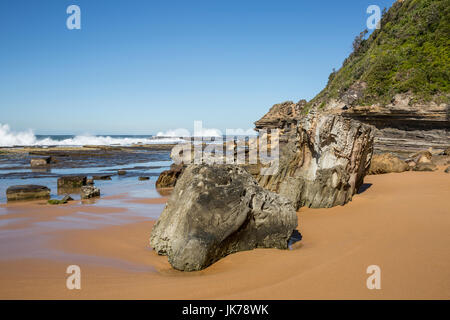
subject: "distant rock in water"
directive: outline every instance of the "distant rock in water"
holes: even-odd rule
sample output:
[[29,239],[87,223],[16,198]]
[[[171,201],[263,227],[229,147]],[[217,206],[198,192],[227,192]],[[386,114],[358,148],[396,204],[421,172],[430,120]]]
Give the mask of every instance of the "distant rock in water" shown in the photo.
[[57,183],[58,188],[81,188],[81,187],[86,185],[87,181],[87,177],[85,176],[65,176],[58,178]]
[[94,181],[97,180],[112,180],[111,175],[94,175],[92,178]]
[[172,164],[170,169],[168,170],[163,171],[159,176],[156,182],[156,188],[171,188],[175,186],[177,181],[179,178],[184,168],[184,166],[182,165]]
[[221,258],[235,252],[257,248],[270,248],[287,249],[289,240],[297,224],[296,212],[291,202],[287,199],[260,187],[253,177],[242,168],[235,165],[191,165],[186,168],[177,183],[162,214],[153,228],[150,239],[150,244],[158,254],[168,256],[169,263],[176,269],[186,271],[202,270]]
[[16,186],[12,186],[7,189],[6,193],[7,197],[7,201],[18,201],[29,200],[50,199],[50,190],[47,186],[31,185],[18,185]]
[[51,163],[52,159],[51,157],[45,157],[41,158],[32,158],[30,161],[30,166],[33,167],[40,167],[49,165]]
[[370,166],[373,149],[374,131],[372,126],[336,115],[324,115],[311,113],[299,120],[297,127],[288,135],[287,139],[280,139],[280,159],[278,172],[272,175],[260,175],[258,181],[263,187],[276,192],[292,201],[297,209],[303,206],[317,208],[330,207],[347,204],[363,183],[363,179]]

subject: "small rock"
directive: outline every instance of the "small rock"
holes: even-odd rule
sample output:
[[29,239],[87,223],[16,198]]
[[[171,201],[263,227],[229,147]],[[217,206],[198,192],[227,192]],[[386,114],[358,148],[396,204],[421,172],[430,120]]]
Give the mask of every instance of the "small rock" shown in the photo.
[[71,201],[75,200],[68,195],[67,195],[61,200],[64,201],[66,203],[70,201]]
[[33,167],[39,167],[46,166],[51,163],[51,157],[46,157],[44,158],[34,158],[30,160],[30,166]]
[[139,177],[140,182],[141,181],[145,181],[150,179],[150,177]]
[[47,186],[31,185],[18,185],[16,186],[12,186],[7,189],[6,193],[7,197],[7,201],[31,200],[44,199],[50,199],[50,190]]
[[83,186],[81,189],[81,199],[88,199],[101,196],[100,195],[100,189],[93,186]]
[[156,182],[156,188],[170,188],[174,187],[177,181],[182,173],[184,168],[185,168],[183,165],[179,165],[173,164],[169,170],[162,171]]
[[87,181],[87,180],[86,176],[66,176],[58,178],[57,183],[58,188],[79,188],[86,185]]
[[126,175],[127,172],[124,170],[118,170],[118,175]]
[[450,166],[446,168],[444,172],[446,173],[450,173]]
[[91,179],[96,180],[112,180],[110,175],[96,175]]
[[450,155],[450,147],[448,147],[444,150],[443,155]]
[[437,166],[431,163],[418,163],[413,169],[413,171],[425,171],[430,172],[435,171],[437,170]]
[[94,185],[94,179],[90,178],[88,178],[86,182],[87,185]]

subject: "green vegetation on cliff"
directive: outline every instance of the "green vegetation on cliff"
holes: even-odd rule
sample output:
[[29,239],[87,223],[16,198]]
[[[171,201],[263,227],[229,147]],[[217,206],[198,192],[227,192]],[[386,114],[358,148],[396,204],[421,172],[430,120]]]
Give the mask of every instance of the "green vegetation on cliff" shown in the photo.
[[383,13],[380,29],[374,31],[368,39],[364,39],[367,31],[362,32],[355,40],[353,44],[354,51],[344,62],[340,70],[331,73],[326,88],[315,97],[308,105],[308,109],[313,105],[323,107],[332,98],[341,98],[354,83],[366,83],[361,96],[353,103],[361,105],[368,105],[378,103],[387,105],[397,93],[412,92],[415,101],[422,101],[439,100],[435,102],[448,102],[449,98],[450,68],[450,0],[406,0],[402,2],[398,1],[387,11]]

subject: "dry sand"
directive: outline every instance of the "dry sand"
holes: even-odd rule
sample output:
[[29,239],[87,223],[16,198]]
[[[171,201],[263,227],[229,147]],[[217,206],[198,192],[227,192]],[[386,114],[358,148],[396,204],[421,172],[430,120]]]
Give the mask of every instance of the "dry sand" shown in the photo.
[[[230,255],[203,271],[190,273],[179,272],[171,268],[166,257],[158,256],[147,245],[153,221],[130,216],[126,223],[81,230],[70,228],[66,230],[41,226],[42,222],[51,222],[58,219],[71,217],[82,208],[85,213],[96,213],[86,219],[100,219],[115,215],[125,214],[126,209],[90,206],[84,208],[80,205],[53,206],[34,204],[1,206],[9,210],[0,216],[0,299],[7,299],[109,299],[372,299],[450,299],[450,174],[440,172],[411,172],[366,177],[365,182],[372,185],[346,206],[327,209],[301,209],[298,214],[300,231],[304,238],[290,250],[261,249]],[[66,267],[74,263],[81,267],[81,290],[66,290]],[[366,286],[366,267],[377,264],[381,269],[381,290],[368,290]],[[20,241],[4,241],[11,231],[23,233]],[[139,201],[150,206],[167,199]],[[29,250],[29,256],[16,257],[15,253]],[[5,225],[1,223],[3,219],[19,219]],[[130,203],[136,200],[126,199]]]

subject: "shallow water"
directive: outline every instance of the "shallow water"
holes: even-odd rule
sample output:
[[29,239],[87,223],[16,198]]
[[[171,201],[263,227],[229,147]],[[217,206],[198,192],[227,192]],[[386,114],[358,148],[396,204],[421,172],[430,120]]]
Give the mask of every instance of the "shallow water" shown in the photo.
[[[94,175],[111,175],[111,180],[96,180],[94,185],[101,189],[102,196],[111,196],[123,193],[128,193],[134,197],[141,197],[152,198],[159,197],[159,193],[155,189],[154,183],[161,172],[169,168],[172,162],[169,155],[169,151],[147,151],[134,154],[118,154],[107,159],[99,158],[91,158],[71,160],[66,160],[61,164],[52,165],[47,168],[31,168],[29,162],[31,157],[25,156],[2,156],[0,162],[0,203],[6,203],[6,191],[8,187],[16,185],[34,184],[46,186],[51,189],[51,197],[54,199],[61,199],[65,194],[58,195],[57,182],[58,177],[66,175],[84,175],[90,177]],[[117,173],[118,169],[127,170],[126,175],[118,176]],[[151,180],[143,181],[139,181],[138,176],[148,176]],[[79,194],[73,193],[71,195],[75,200],[80,199]]]

